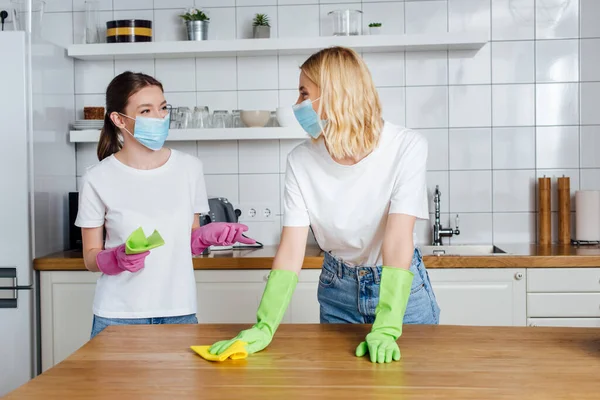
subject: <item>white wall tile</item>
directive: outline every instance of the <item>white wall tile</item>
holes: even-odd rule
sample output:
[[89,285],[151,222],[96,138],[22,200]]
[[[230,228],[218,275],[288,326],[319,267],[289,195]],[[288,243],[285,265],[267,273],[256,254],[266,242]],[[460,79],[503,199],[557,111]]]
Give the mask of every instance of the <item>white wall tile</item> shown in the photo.
[[281,234],[281,217],[277,217],[271,222],[245,222],[249,229],[247,235],[252,238],[266,246],[278,245],[280,240]]
[[80,94],[100,94],[105,92],[108,85],[114,77],[114,65],[113,61],[87,61],[75,60],[75,93]]
[[238,90],[253,90],[278,89],[278,61],[277,56],[267,56],[265,57],[238,57],[237,75],[238,79]]
[[492,153],[491,128],[474,128],[472,129],[450,129],[449,134],[449,143],[450,165],[450,170],[482,170],[491,168]]
[[[305,140],[280,140],[279,143],[280,148],[279,151],[280,157],[279,170],[282,174],[286,172],[287,158],[290,152],[296,147],[301,144],[305,142]],[[283,186],[282,189],[283,191]]]
[[491,44],[487,43],[484,47],[477,51],[468,50],[462,51],[449,51],[449,82],[451,85],[458,84],[489,84],[491,81],[491,59],[490,61]]
[[417,2],[405,2],[405,30],[407,34],[447,32],[448,28],[448,20],[447,5],[446,1],[421,1]]
[[169,92],[165,91],[165,98],[170,105],[174,107],[188,107],[191,109],[197,105],[196,100],[196,94],[193,92]]
[[204,165],[204,174],[237,174],[239,170],[238,165],[238,141],[203,141],[198,143],[197,150],[198,156],[202,161]]
[[583,169],[580,171],[581,177],[581,190],[600,190],[600,169]]
[[492,212],[492,171],[450,171],[450,213],[476,212]]
[[189,8],[194,7],[194,0],[154,0],[154,9],[176,9],[174,8],[180,9],[178,13],[183,14],[185,10]]
[[493,169],[531,169],[535,168],[535,127],[520,127],[518,128],[494,128],[492,134],[493,162]]
[[600,113],[598,107],[600,104],[600,83],[596,82],[588,82],[584,83],[581,83],[581,124],[600,124]]
[[491,37],[490,21],[491,21],[490,12],[490,0],[448,0],[449,28],[449,32],[461,32],[472,31],[489,32]]
[[536,170],[495,170],[493,173],[493,212],[534,212],[536,209]]
[[237,27],[236,18],[236,9],[232,7],[224,7],[222,8],[206,8],[205,11],[210,19],[208,35],[208,40],[231,40],[236,38],[236,31]]
[[65,48],[74,43],[73,32],[73,22],[72,13],[68,12],[61,12],[59,13],[46,13],[43,17],[43,23],[42,34],[45,41],[52,43]]
[[198,8],[200,8],[204,9],[204,7],[233,7],[237,4],[235,0],[196,0],[194,5]]
[[186,27],[180,15],[185,11],[180,8],[176,9],[154,10],[153,36],[153,40],[157,42],[164,41],[182,41],[187,39]]
[[518,40],[533,39],[535,31],[535,0],[492,0],[491,6],[492,8],[492,40]]
[[227,198],[235,207],[238,207],[240,203],[239,196],[239,175],[214,175],[206,174],[205,179],[207,190],[208,198],[223,197]]
[[279,77],[279,81],[278,83],[279,89],[294,89],[297,94],[299,84],[300,68],[301,64],[311,55],[280,55],[278,63]]
[[446,51],[430,52],[406,52],[406,86],[437,85],[446,85],[448,74],[448,60]]
[[541,39],[566,38],[577,38],[579,29],[579,2],[571,0],[536,0],[536,38]]
[[600,81],[600,39],[584,39],[580,41],[581,49],[580,60],[581,76],[580,81]]
[[298,90],[297,89],[295,90],[280,90],[278,91],[279,95],[279,99],[278,106],[281,107],[294,105],[297,101],[299,94]]
[[[280,205],[278,199],[280,195],[280,188],[279,186],[280,174],[239,174],[240,204],[268,204],[272,203],[277,206],[275,211],[278,215],[280,212]],[[256,188],[260,188],[260,190],[256,190]]]
[[578,84],[574,83],[552,83],[548,84],[538,84],[536,87],[536,125],[574,125],[579,123],[579,95]]
[[249,6],[254,6],[271,5],[275,5],[277,4],[277,0],[236,0],[236,6],[240,7]]
[[449,105],[450,127],[482,127],[491,126],[491,86],[487,85],[481,86],[465,86],[451,86],[449,89]]
[[429,207],[429,213],[435,213],[435,205],[434,198],[436,186],[439,186],[439,191],[441,192],[440,201],[440,211],[443,213],[448,213],[450,206],[449,173],[446,171],[427,171],[427,187]]
[[283,6],[278,7],[278,37],[314,37],[319,36],[319,6],[316,4],[312,5],[305,5]]
[[[113,16],[115,20],[124,19],[140,19],[153,21],[153,12],[152,7],[147,7],[143,9],[133,9],[113,10]],[[137,0],[131,0],[134,1],[139,1]],[[143,1],[148,1],[146,0],[140,0]]]
[[[430,245],[432,242],[432,227],[434,216],[430,215],[430,220],[421,220],[417,219],[415,223],[415,227],[414,231],[416,235],[416,246]],[[447,220],[447,214],[440,216],[446,220]]]
[[[329,36],[333,35],[333,30],[334,28],[332,18],[328,13],[335,10],[344,10],[346,9],[362,11],[362,4],[359,2],[352,2],[346,1],[342,2],[333,0],[327,2],[333,4],[324,4],[321,1],[320,8],[320,36]],[[363,26],[362,17],[362,13],[359,19],[359,29]]]
[[[97,1],[98,5],[98,10],[103,11],[112,11],[113,9],[113,0],[99,0]],[[72,0],[73,10],[74,11],[85,11],[85,4],[86,0]],[[68,0],[64,0],[62,1],[68,2]]]
[[547,177],[551,178],[551,211],[555,212],[558,211],[558,184],[557,179],[560,177],[570,177],[571,206],[571,210],[575,211],[575,192],[580,189],[579,169],[539,169],[535,172],[537,173],[537,178],[543,177]]
[[79,143],[75,146],[77,147],[76,168],[76,173],[78,177],[83,177],[89,167],[96,165],[99,161],[97,155],[97,143]]
[[168,147],[172,149],[197,157],[198,153],[197,148],[197,142],[193,141],[174,141],[176,142],[172,142],[168,143]]
[[235,57],[223,57],[221,58],[198,58],[196,61],[196,88],[198,91],[213,90],[237,90],[237,61]]
[[254,17],[257,13],[266,14],[269,18],[271,28],[270,31],[270,37],[273,38],[277,37],[278,31],[277,7],[271,6],[259,6],[255,7],[236,7],[236,34],[238,39],[253,38],[253,26],[252,22]]
[[237,109],[238,95],[236,91],[213,91],[209,92],[196,92],[196,104],[200,106],[208,106],[211,111],[216,110],[230,110]]
[[495,213],[493,216],[493,242],[498,244],[503,243],[536,243],[536,213]]
[[527,85],[496,85],[492,86],[492,103],[493,107],[492,116],[492,121],[494,126],[533,126],[535,121],[535,88],[533,84]]
[[115,76],[119,75],[124,72],[128,71],[133,72],[138,72],[153,76],[155,75],[154,60],[115,60],[114,71],[115,69]]
[[496,42],[492,43],[492,83],[533,83],[535,78],[534,59],[534,41],[515,41],[513,42]]
[[444,128],[448,126],[448,87],[406,87],[406,126],[413,128]]
[[266,140],[262,141],[250,140],[244,140],[239,142],[239,171],[241,174],[280,173],[279,140]]
[[277,90],[270,91],[242,91],[238,92],[238,108],[242,110],[268,110],[275,111],[279,103]]
[[362,56],[371,73],[373,79],[377,87],[389,87],[404,86],[405,64],[405,53],[401,52],[394,52],[392,53],[366,53]]
[[449,134],[448,129],[419,129],[419,132],[427,139],[428,145],[427,170],[430,171],[440,170],[445,171],[449,169]]
[[47,14],[43,16],[45,17],[48,13],[67,12],[72,12],[72,4],[73,0],[51,0],[46,2],[44,12]]
[[283,5],[288,5],[307,4],[319,4],[319,0],[278,0],[278,5],[282,6]]
[[581,16],[581,38],[588,38],[593,37],[597,38],[600,37],[600,24],[597,23],[600,19],[600,3],[596,0],[580,0]]
[[577,81],[579,77],[578,65],[579,53],[579,40],[540,40],[536,42],[536,82],[566,82]]
[[161,81],[166,91],[180,92],[195,91],[196,85],[196,60],[192,58],[190,59],[156,59],[155,66],[156,74],[156,78]]
[[538,127],[536,134],[536,165],[538,169],[554,169],[579,168],[579,127],[568,127],[564,126],[562,127]]
[[388,121],[401,126],[406,126],[405,103],[405,88],[380,88],[378,91],[382,108],[382,116],[384,120]]
[[[493,239],[492,232],[492,213],[464,213],[459,215],[460,217],[460,235],[454,236],[450,239],[450,243],[454,245],[465,244],[491,244]],[[451,226],[455,227],[455,215],[451,213],[450,216]]]
[[580,141],[581,145],[580,148],[581,162],[580,166],[583,168],[600,168],[600,126],[582,126],[580,132]]
[[368,27],[369,23],[377,22],[382,23],[381,33],[387,35],[404,34],[404,2],[399,1],[393,2],[387,2],[367,3],[363,1],[362,9],[363,13],[363,34],[368,34],[369,30]]
[[113,0],[113,6],[114,10],[144,10],[153,9],[154,5],[153,4],[153,0]]

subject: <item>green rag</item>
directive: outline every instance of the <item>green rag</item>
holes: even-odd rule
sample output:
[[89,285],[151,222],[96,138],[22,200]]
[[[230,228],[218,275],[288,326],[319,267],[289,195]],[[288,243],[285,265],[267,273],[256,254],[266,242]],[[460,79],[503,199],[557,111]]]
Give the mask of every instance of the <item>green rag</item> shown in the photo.
[[164,240],[161,236],[158,231],[154,230],[154,231],[150,236],[146,237],[144,232],[142,228],[140,227],[133,232],[128,238],[125,245],[126,249],[126,254],[130,255],[143,253],[145,252],[161,246],[165,244]]

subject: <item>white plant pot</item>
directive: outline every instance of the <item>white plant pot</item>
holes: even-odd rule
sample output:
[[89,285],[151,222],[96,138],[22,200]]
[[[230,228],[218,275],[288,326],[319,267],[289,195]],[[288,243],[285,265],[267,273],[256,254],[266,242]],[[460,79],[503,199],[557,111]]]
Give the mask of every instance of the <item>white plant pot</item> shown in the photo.
[[369,31],[370,35],[380,35],[381,33],[381,28],[383,27],[369,27]]

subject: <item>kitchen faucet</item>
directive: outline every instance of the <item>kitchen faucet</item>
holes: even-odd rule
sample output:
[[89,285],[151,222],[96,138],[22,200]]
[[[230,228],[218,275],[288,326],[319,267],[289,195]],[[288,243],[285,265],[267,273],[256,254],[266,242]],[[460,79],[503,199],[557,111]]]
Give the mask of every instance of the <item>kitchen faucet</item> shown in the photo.
[[433,227],[433,237],[432,244],[435,246],[442,246],[442,236],[451,237],[454,235],[459,235],[460,233],[458,226],[459,226],[459,217],[457,213],[456,218],[456,229],[454,230],[451,228],[443,228],[440,219],[440,209],[441,193],[439,189],[439,185],[436,185],[434,197],[435,209],[435,221]]

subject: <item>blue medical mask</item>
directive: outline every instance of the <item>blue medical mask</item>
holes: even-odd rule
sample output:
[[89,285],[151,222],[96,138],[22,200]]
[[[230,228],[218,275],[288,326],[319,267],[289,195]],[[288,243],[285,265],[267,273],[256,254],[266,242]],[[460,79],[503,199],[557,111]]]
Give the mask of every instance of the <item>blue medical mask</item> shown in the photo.
[[326,124],[328,120],[320,120],[318,114],[314,110],[312,106],[312,102],[319,100],[320,98],[313,101],[308,99],[300,103],[293,106],[293,111],[295,116],[299,123],[302,127],[312,138],[317,139],[321,135],[322,129]]
[[170,115],[168,114],[163,118],[152,118],[137,116],[135,119],[126,115],[119,113],[121,115],[130,119],[134,119],[135,121],[134,132],[132,133],[124,128],[127,132],[135,138],[139,143],[152,150],[157,151],[161,149],[168,136],[170,123]]

